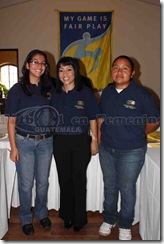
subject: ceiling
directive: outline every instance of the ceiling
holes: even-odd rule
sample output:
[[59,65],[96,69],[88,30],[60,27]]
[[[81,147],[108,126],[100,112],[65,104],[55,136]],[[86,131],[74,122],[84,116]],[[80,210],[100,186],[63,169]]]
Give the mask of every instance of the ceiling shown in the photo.
[[140,1],[147,3],[158,5],[160,5],[160,0],[137,0]]
[[0,0],[0,8],[4,8],[14,5],[19,4],[30,1],[32,0]]
[[[31,0],[0,0],[0,8],[5,8],[13,5],[20,4],[24,2],[33,1]],[[160,0],[138,0],[136,1],[141,1],[147,3],[158,5],[160,5]]]

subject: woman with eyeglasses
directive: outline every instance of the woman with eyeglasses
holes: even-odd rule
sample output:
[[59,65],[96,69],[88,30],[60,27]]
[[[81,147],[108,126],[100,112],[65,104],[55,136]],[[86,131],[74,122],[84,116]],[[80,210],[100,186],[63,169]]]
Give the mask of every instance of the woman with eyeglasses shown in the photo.
[[51,222],[48,216],[47,201],[48,181],[53,149],[53,139],[52,134],[46,132],[49,127],[49,116],[50,112],[49,107],[52,91],[49,73],[50,69],[46,54],[40,50],[33,50],[27,55],[22,68],[22,72],[23,76],[19,82],[13,85],[8,94],[6,105],[5,113],[8,118],[8,132],[11,149],[10,155],[10,159],[15,162],[18,179],[18,185],[20,205],[19,218],[23,232],[27,235],[33,234],[34,230],[32,222],[33,220],[33,213],[31,209],[32,199],[32,190],[35,178],[36,192],[34,214],[40,222],[41,226],[45,229],[49,229],[51,226]]

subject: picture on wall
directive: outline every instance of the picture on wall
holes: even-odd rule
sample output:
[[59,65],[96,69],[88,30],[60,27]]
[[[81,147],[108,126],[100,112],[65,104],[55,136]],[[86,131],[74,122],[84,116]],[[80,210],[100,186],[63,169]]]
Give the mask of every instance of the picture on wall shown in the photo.
[[74,57],[78,59],[80,64],[80,70],[81,74],[88,77],[92,82],[93,88],[100,91],[110,83],[111,57],[112,59],[112,31],[113,17],[114,11],[104,12],[67,12],[59,11],[59,57],[65,56],[69,56]]

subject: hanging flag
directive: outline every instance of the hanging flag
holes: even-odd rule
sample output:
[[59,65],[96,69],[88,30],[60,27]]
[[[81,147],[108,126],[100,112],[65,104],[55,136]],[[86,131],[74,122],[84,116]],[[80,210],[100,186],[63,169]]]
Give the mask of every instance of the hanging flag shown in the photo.
[[59,47],[59,57],[66,56],[70,56],[79,59],[80,66],[80,70],[81,74],[88,77],[92,82],[93,87],[98,90],[104,89],[110,82],[110,77],[112,50],[112,27],[113,11],[107,12],[65,12],[59,11],[60,34]]

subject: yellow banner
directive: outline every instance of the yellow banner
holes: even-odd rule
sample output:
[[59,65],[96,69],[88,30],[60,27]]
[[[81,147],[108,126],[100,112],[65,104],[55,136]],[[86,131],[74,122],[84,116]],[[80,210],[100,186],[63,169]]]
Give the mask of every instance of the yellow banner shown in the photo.
[[113,11],[109,12],[59,12],[60,22],[60,52],[59,56],[70,56],[79,59],[80,63],[80,70],[81,74],[88,77],[91,81],[94,89],[101,90],[105,88],[110,82],[110,77],[112,50],[112,27]]

